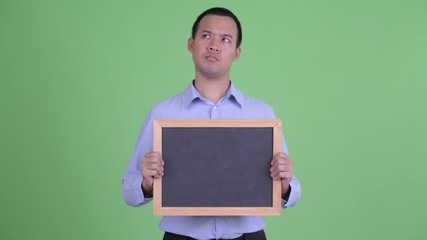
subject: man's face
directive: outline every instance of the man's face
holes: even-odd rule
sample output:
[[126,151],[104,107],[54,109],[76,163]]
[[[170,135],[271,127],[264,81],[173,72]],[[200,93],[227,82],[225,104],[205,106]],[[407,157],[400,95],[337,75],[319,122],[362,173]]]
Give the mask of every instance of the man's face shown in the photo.
[[232,18],[214,15],[206,15],[200,22],[195,37],[188,40],[188,48],[192,55],[196,70],[196,76],[211,79],[218,79],[224,77],[229,77],[230,68],[234,60],[238,59],[240,55],[240,48],[236,48],[237,37],[238,33],[237,27]]

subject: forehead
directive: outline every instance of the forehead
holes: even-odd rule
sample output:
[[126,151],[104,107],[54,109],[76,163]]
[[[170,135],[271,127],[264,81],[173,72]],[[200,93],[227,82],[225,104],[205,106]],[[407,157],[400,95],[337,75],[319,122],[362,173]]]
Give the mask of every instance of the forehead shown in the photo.
[[226,34],[234,36],[237,36],[238,33],[237,26],[233,19],[229,17],[225,16],[211,15],[207,15],[202,18],[202,19],[199,24],[198,28],[198,32],[207,31],[205,30],[215,32],[221,34]]

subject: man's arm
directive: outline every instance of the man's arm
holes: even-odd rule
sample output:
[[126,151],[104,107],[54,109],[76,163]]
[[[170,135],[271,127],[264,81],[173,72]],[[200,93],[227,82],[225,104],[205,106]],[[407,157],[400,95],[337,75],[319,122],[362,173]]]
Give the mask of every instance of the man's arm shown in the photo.
[[[152,196],[144,194],[142,187],[143,182],[142,165],[142,161],[145,155],[151,151],[153,147],[153,119],[151,111],[147,116],[139,134],[137,143],[133,154],[131,159],[130,159],[125,172],[122,178],[122,196],[124,200],[128,205],[137,207],[144,204],[149,202],[152,198]],[[145,192],[149,194],[149,189]]]

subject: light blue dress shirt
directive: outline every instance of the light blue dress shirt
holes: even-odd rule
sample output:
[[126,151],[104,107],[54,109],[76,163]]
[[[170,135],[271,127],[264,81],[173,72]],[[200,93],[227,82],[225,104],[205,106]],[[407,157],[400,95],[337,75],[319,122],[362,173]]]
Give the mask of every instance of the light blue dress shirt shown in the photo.
[[[153,150],[153,119],[166,119],[170,118],[177,119],[272,119],[276,118],[273,109],[265,103],[259,100],[244,95],[231,83],[227,94],[215,104],[200,95],[191,82],[182,93],[167,99],[154,106],[148,114],[142,127],[139,134],[137,144],[133,155],[129,162],[122,180],[122,194],[124,199],[127,204],[136,207],[145,204],[151,200],[151,198],[145,198],[141,188],[142,177],[141,170],[141,160],[146,153]],[[216,239],[221,238],[225,239],[236,238],[243,234],[258,231],[265,228],[265,222],[261,216],[163,216],[159,226],[161,230],[191,237],[197,239]],[[299,181],[293,176],[290,185],[292,189],[287,203],[282,199],[282,207],[286,208],[294,205],[299,201],[301,193],[301,189]],[[282,151],[288,154],[288,150],[284,138],[282,140]]]

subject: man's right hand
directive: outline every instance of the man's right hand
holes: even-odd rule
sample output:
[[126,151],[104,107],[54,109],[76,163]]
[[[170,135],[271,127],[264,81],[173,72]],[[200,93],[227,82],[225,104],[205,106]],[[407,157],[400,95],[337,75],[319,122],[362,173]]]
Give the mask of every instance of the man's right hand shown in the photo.
[[158,152],[150,152],[146,154],[145,155],[141,161],[142,170],[141,168],[143,178],[142,187],[145,192],[152,192],[154,178],[159,178],[163,176],[164,174],[164,162],[160,153]]

